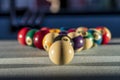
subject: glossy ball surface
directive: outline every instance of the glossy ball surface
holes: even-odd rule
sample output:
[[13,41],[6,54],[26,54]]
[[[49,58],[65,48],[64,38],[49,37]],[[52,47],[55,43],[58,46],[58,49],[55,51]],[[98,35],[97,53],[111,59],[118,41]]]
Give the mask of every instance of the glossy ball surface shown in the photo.
[[53,43],[55,38],[56,37],[60,34],[57,33],[49,33],[44,36],[42,44],[43,44],[44,49],[45,49],[48,53],[49,49]]
[[43,27],[39,29],[42,30],[40,31],[45,30],[49,31],[51,29],[47,27]]
[[92,48],[93,44],[94,44],[93,39],[94,39],[93,36],[90,32],[86,32],[83,37],[84,39],[84,48],[82,49],[86,50]]
[[69,28],[67,32],[69,32],[67,33],[74,32],[77,30],[75,28],[71,28],[70,29]]
[[44,31],[39,31],[41,30],[37,31],[34,35],[33,39],[35,47],[40,48],[38,49],[43,49],[42,41],[43,41],[44,36],[48,33],[50,32]]
[[94,43],[93,47],[100,45],[101,45],[102,41],[102,35],[98,30],[94,29],[89,29],[88,32],[89,32],[93,35],[94,41],[93,39]]
[[63,31],[58,34],[60,35],[67,35],[67,32],[65,31]]
[[87,31],[88,31],[88,28],[86,27],[78,27],[75,32],[76,32],[76,36],[80,35],[84,37],[85,36]]
[[[56,40],[52,45],[50,48],[49,53],[49,57],[50,59],[54,64],[61,65],[67,64],[71,62],[74,56],[74,51],[72,45],[70,43],[71,40],[70,39],[68,36],[62,36],[61,38],[57,39]],[[57,36],[56,38],[58,38]]]
[[26,35],[26,44],[29,46],[34,47],[33,40],[33,38],[34,34],[38,31],[36,29],[32,29],[28,31]]
[[73,41],[69,36],[65,35],[60,35],[56,37],[55,36],[54,42],[61,40],[71,43],[70,44],[72,47],[74,45]]
[[67,28],[65,27],[60,27],[60,31],[65,32],[67,31]]
[[51,31],[49,32],[54,33],[60,33],[60,29],[54,28],[49,30]]
[[84,45],[84,40],[82,36],[77,36],[72,39],[74,43],[74,50],[77,51],[77,52],[82,50]]
[[109,29],[107,27],[100,26],[96,28],[96,29],[100,31],[102,35],[102,44],[105,45],[103,44],[108,44],[110,42],[111,38],[111,33]]
[[83,50],[85,50],[90,49],[93,45],[93,37],[91,33],[89,31],[88,33],[88,28],[84,27],[80,27],[76,29],[75,35],[78,36],[82,36],[84,39],[84,45]]
[[31,29],[27,27],[24,28],[22,28],[18,33],[17,38],[18,42],[22,45],[26,45],[26,40],[25,42],[27,32]]

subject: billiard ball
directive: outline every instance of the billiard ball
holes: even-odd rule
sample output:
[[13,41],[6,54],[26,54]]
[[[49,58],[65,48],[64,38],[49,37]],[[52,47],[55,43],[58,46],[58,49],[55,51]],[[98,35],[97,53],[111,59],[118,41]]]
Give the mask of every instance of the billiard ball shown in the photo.
[[66,31],[63,31],[59,32],[59,35],[67,35],[67,32]]
[[84,48],[82,49],[86,50],[92,48],[93,44],[93,35],[89,32],[87,32],[85,33],[83,39],[84,37]]
[[43,41],[44,36],[48,33],[50,32],[48,31],[41,30],[37,31],[34,35],[33,40],[35,47],[40,48],[38,49],[43,49],[42,41]]
[[102,39],[102,34],[97,30],[92,28],[87,31],[89,32],[93,35],[94,41],[93,39],[94,42],[93,47],[95,47],[99,45],[101,45]]
[[67,32],[69,32],[67,33],[74,32],[77,30],[75,28],[71,28],[70,29],[69,28]]
[[[66,41],[70,43],[71,46],[75,45],[74,44],[73,40],[67,35],[57,35],[59,36],[55,37],[54,42],[64,39],[63,37],[66,37],[65,40],[66,38]],[[67,41],[67,40],[68,40],[69,41]]]
[[76,33],[74,32],[69,32],[67,35],[72,39],[76,36]]
[[34,47],[33,40],[33,38],[34,34],[38,31],[36,29],[32,29],[28,31],[26,35],[26,44],[29,46]]
[[42,27],[42,28],[39,29],[42,30],[48,30],[49,32],[50,28],[46,27]]
[[25,27],[21,29],[18,33],[17,38],[18,42],[22,45],[26,45],[26,40],[25,42],[27,32],[31,29],[27,27]]
[[72,39],[74,43],[74,48],[75,52],[81,52],[79,51],[83,50],[84,44],[84,40],[82,36],[76,36]]
[[60,29],[54,28],[49,30],[51,31],[49,32],[54,33],[60,33]]
[[60,34],[57,33],[49,33],[44,36],[42,44],[43,44],[44,49],[45,49],[48,53],[49,49],[53,43],[53,42],[55,38],[56,37]]
[[74,48],[75,52],[79,52],[83,50],[84,42],[84,40],[82,36],[80,35],[76,35],[75,32],[71,32],[67,34],[73,41],[74,43]]
[[76,29],[75,28],[71,28],[67,31],[68,34],[67,35],[71,38],[73,38],[77,35],[75,33]]
[[76,32],[76,36],[79,35],[84,36],[85,34],[88,30],[88,28],[86,27],[78,27],[75,32]]
[[100,26],[95,29],[99,30],[102,34],[102,44],[104,45],[109,43],[111,39],[111,34],[110,30],[106,27],[102,26]]
[[93,45],[93,37],[91,33],[89,31],[88,33],[88,28],[84,27],[80,27],[76,29],[76,31],[75,35],[78,36],[79,36],[79,35],[83,37],[84,41],[83,51],[84,50],[90,49]]
[[67,31],[67,28],[65,27],[60,27],[60,31],[65,32]]
[[55,39],[55,41],[51,46],[49,52],[49,57],[50,59],[54,64],[61,65],[67,64],[71,62],[74,56],[74,50],[71,44],[71,39],[67,36],[63,35],[65,36],[61,35],[60,34],[60,38],[58,35]]

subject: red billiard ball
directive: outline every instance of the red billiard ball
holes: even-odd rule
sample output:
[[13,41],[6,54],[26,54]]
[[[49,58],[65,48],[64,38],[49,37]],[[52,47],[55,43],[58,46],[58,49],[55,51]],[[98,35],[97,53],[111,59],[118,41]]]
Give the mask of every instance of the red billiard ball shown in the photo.
[[39,29],[42,30],[48,30],[49,32],[50,28],[46,27],[42,27],[42,28]]
[[100,31],[102,35],[102,44],[105,45],[103,44],[108,44],[111,39],[111,32],[110,31],[107,27],[101,26],[97,27],[96,29]]
[[26,40],[25,42],[27,32],[31,29],[27,27],[24,28],[22,28],[18,33],[17,38],[18,42],[22,45],[26,45]]
[[68,33],[73,32],[77,31],[76,30],[75,28],[72,28],[67,31]]
[[42,41],[43,41],[44,36],[48,33],[50,32],[48,31],[46,31],[42,30],[44,31],[41,30],[37,31],[34,35],[33,40],[35,47],[40,48],[38,49],[43,49]]

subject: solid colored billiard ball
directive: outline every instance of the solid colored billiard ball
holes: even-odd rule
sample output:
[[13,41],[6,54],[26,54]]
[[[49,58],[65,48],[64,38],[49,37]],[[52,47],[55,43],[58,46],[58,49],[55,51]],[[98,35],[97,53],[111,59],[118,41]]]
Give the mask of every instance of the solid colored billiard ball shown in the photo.
[[64,27],[60,27],[60,31],[65,32],[68,30]]
[[67,36],[63,35],[65,36],[61,35],[60,34],[60,38],[58,35],[55,39],[55,41],[51,46],[49,52],[49,57],[50,59],[54,64],[61,65],[67,64],[71,62],[74,56],[74,50],[71,44],[71,39]]
[[81,52],[79,51],[83,50],[84,42],[84,40],[82,36],[80,35],[76,35],[75,32],[71,32],[67,34],[73,41],[74,43],[74,48],[75,52]]
[[34,47],[33,40],[33,38],[34,34],[38,31],[36,29],[32,29],[28,31],[26,35],[26,44],[29,46]]
[[69,28],[67,32],[69,32],[67,33],[74,32],[77,30],[75,28],[71,28],[70,29]]
[[42,30],[48,30],[49,32],[50,28],[46,27],[42,27],[42,28],[39,29]]
[[82,36],[76,36],[72,39],[74,43],[74,50],[77,52],[81,52],[79,51],[83,50],[84,44],[84,40]]
[[43,44],[44,49],[48,52],[50,47],[52,46],[50,45],[52,45],[55,38],[55,37],[59,35],[58,33],[49,33],[44,36],[42,44]]
[[42,41],[43,41],[44,36],[48,33],[50,32],[48,31],[41,30],[43,31],[40,30],[38,31],[34,34],[33,40],[34,42],[34,46],[40,49],[43,49]]
[[17,38],[18,42],[22,45],[26,45],[26,40],[25,42],[27,32],[31,29],[27,27],[25,27],[21,29],[18,33]]
[[111,38],[111,34],[110,30],[106,27],[102,26],[100,26],[95,29],[99,30],[102,34],[102,42],[103,46],[104,44],[108,44],[110,42]]
[[102,35],[98,30],[94,29],[89,29],[88,32],[89,32],[93,35],[94,41],[93,47],[100,45],[101,45],[102,39]]
[[49,32],[54,33],[60,33],[60,29],[54,28],[49,30],[51,31]]
[[83,50],[90,49],[93,45],[93,37],[91,33],[89,31],[88,33],[88,28],[84,27],[80,27],[76,29],[76,31],[75,35],[78,36],[80,35],[81,36],[84,38],[84,45]]
[[67,32],[66,31],[63,31],[59,32],[59,35],[67,35]]

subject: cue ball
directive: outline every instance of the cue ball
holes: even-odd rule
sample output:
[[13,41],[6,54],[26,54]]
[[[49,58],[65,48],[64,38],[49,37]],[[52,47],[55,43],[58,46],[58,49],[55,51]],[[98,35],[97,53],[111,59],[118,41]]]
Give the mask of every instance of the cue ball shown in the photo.
[[28,31],[26,35],[26,44],[29,46],[34,47],[33,40],[33,38],[34,34],[38,31],[36,29],[32,29]]
[[59,35],[58,33],[48,33],[48,35],[47,33],[43,39],[43,42],[42,43],[44,48],[48,53],[49,49],[53,43],[55,37]]
[[59,37],[61,38],[55,37],[59,39],[54,40],[56,41],[51,45],[49,52],[49,57],[50,59],[54,64],[61,65],[67,64],[71,62],[74,56],[74,50],[70,42],[71,42],[70,38],[67,36],[63,36],[61,37],[61,36]]
[[25,42],[27,32],[31,29],[27,27],[25,27],[21,29],[18,33],[17,38],[18,42],[22,45],[26,45],[26,40]]
[[100,26],[95,29],[99,30],[102,34],[102,44],[104,45],[109,43],[111,39],[111,34],[110,30],[106,27],[102,26]]

